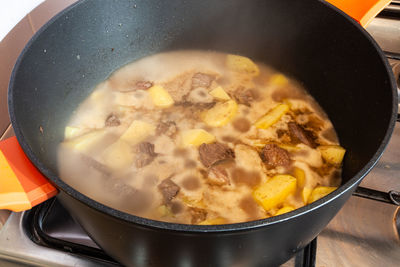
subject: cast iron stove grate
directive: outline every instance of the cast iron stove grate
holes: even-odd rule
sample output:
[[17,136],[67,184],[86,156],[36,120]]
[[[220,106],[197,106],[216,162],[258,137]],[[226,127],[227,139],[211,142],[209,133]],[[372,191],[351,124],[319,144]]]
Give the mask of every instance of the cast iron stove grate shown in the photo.
[[[36,244],[42,246],[77,255],[86,258],[102,262],[106,265],[111,266],[122,266],[109,256],[94,243],[77,223],[72,218],[55,197],[33,208],[24,214],[23,223],[23,228],[27,236]],[[315,238],[313,241],[295,255],[293,261],[295,267],[315,267],[317,242]]]
[[87,258],[92,258],[109,265],[122,266],[101,250],[87,235],[80,226],[76,223],[65,209],[56,198],[53,198],[33,208],[24,214],[23,223],[23,228],[27,236],[36,244],[42,246],[77,255]]

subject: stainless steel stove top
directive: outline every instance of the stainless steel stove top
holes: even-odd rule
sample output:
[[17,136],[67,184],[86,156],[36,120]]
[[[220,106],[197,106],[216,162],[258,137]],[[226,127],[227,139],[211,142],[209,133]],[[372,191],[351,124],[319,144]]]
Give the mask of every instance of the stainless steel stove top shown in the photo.
[[[393,205],[353,196],[339,213],[319,236],[317,240],[316,265],[326,267],[335,266],[400,266],[400,235],[399,231],[400,209]],[[24,265],[37,266],[115,266],[115,264],[84,257],[71,253],[67,253],[56,249],[43,247],[32,242],[23,228],[24,220],[24,213],[11,213],[4,211],[0,211],[0,266],[20,266]],[[400,72],[400,5],[400,1],[393,1],[394,4],[385,10],[384,17],[375,18],[367,29],[386,53],[393,68],[397,80]],[[400,124],[397,123],[393,136],[386,150],[377,165],[363,181],[361,186],[382,191],[396,190],[400,192]],[[13,135],[12,127],[8,127],[2,135],[0,130],[1,140]],[[1,113],[0,118],[2,125],[9,124],[9,117]],[[296,260],[292,259],[282,266],[297,266]],[[0,105],[6,104],[6,100],[0,98]],[[7,87],[0,87],[0,91],[5,92]],[[8,51],[1,50],[0,43],[0,53],[7,53]],[[70,238],[74,238],[74,233],[71,233]],[[81,242],[91,242],[89,239]],[[1,84],[8,84],[8,79],[7,81]]]

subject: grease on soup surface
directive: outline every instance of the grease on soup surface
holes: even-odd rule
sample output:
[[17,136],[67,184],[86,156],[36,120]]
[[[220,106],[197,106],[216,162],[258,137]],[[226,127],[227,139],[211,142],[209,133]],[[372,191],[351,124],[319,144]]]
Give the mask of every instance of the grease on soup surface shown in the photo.
[[345,151],[339,144],[332,123],[313,98],[295,81],[262,64],[241,56],[201,51],[176,51],[150,56],[124,66],[98,85],[85,101],[76,109],[65,130],[65,138],[59,147],[58,158],[60,178],[82,193],[106,205],[141,217],[170,222],[200,225],[234,223],[260,219],[285,213],[310,203],[332,192],[340,183],[341,164]]

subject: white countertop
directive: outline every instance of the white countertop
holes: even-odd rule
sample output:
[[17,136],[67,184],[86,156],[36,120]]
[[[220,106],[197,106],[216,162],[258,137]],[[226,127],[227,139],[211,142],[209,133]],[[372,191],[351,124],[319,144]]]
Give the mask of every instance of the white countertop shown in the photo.
[[25,17],[28,13],[44,1],[45,0],[20,0],[16,1],[6,1],[2,3],[2,7],[0,10],[0,41],[2,41],[5,36],[17,25],[19,21]]

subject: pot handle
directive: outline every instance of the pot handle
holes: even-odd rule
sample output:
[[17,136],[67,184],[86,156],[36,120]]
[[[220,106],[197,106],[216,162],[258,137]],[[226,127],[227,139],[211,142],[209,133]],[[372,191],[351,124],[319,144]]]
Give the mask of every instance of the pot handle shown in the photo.
[[341,10],[361,24],[362,27],[366,28],[373,18],[391,2],[391,0],[325,0]]
[[36,168],[27,157],[20,146],[15,136],[0,142],[0,209],[5,209],[18,212],[30,209],[34,206],[56,195],[58,191]]

